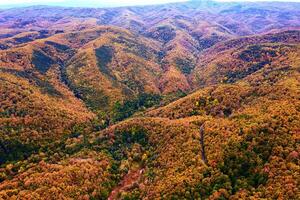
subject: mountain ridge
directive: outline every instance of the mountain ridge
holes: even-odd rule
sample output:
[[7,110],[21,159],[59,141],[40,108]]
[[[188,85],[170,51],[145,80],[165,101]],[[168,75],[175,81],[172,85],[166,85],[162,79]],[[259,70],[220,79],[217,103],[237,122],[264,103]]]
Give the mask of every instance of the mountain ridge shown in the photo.
[[4,10],[0,13],[0,198],[7,199],[299,199],[299,176],[300,72],[300,3],[210,3],[205,5],[193,2],[141,7],[93,8],[32,7]]

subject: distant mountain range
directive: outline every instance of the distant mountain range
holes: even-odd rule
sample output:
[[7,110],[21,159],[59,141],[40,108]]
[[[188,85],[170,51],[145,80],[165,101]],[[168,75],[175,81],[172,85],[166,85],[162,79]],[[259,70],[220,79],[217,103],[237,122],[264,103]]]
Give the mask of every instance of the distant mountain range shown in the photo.
[[[220,2],[223,0],[164,0],[160,1],[156,0],[150,2],[136,1],[119,1],[113,0],[115,1],[103,0],[99,1],[91,0],[63,0],[55,2],[51,1],[47,2],[48,1],[43,1],[39,4],[37,0],[33,3],[8,3],[10,2],[0,4],[0,8],[4,9],[18,7],[24,7],[41,5],[48,6],[52,6],[73,7],[87,7],[94,8],[99,7],[97,8],[119,7],[127,6],[148,5],[161,4],[170,3],[189,2],[205,4],[212,3]],[[286,2],[288,1],[282,0],[274,0],[271,2]],[[290,0],[287,2],[296,2],[299,0]],[[232,1],[232,3],[237,2],[239,1]],[[271,0],[269,0],[264,1],[267,2]],[[231,1],[227,1],[228,4]],[[250,0],[249,0],[250,3],[252,1]]]

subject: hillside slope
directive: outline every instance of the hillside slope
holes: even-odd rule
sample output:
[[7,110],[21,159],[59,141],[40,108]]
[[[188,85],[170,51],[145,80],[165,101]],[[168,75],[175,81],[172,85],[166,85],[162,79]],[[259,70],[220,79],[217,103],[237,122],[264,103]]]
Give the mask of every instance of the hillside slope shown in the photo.
[[300,3],[234,3],[198,2],[191,2],[152,6],[97,9],[89,8],[32,7],[4,10],[0,13],[0,199],[299,199],[300,107]]

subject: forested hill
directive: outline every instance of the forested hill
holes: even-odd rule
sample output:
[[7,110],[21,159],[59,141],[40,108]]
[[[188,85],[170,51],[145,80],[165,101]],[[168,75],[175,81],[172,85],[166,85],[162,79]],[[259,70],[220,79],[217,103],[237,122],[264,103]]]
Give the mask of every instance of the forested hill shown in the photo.
[[299,199],[300,81],[300,3],[223,3],[211,1],[193,1],[189,2],[149,6],[108,8],[81,8],[42,6],[25,7],[0,10],[0,199],[183,199]]

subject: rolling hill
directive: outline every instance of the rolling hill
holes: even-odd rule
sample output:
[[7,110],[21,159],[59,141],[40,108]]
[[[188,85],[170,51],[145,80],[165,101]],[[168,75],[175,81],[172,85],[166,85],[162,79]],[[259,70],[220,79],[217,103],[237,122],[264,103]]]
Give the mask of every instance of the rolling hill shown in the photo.
[[300,74],[300,3],[225,3],[192,1],[183,3],[136,7],[104,8],[77,8],[37,6],[0,10],[0,199],[299,199]]

